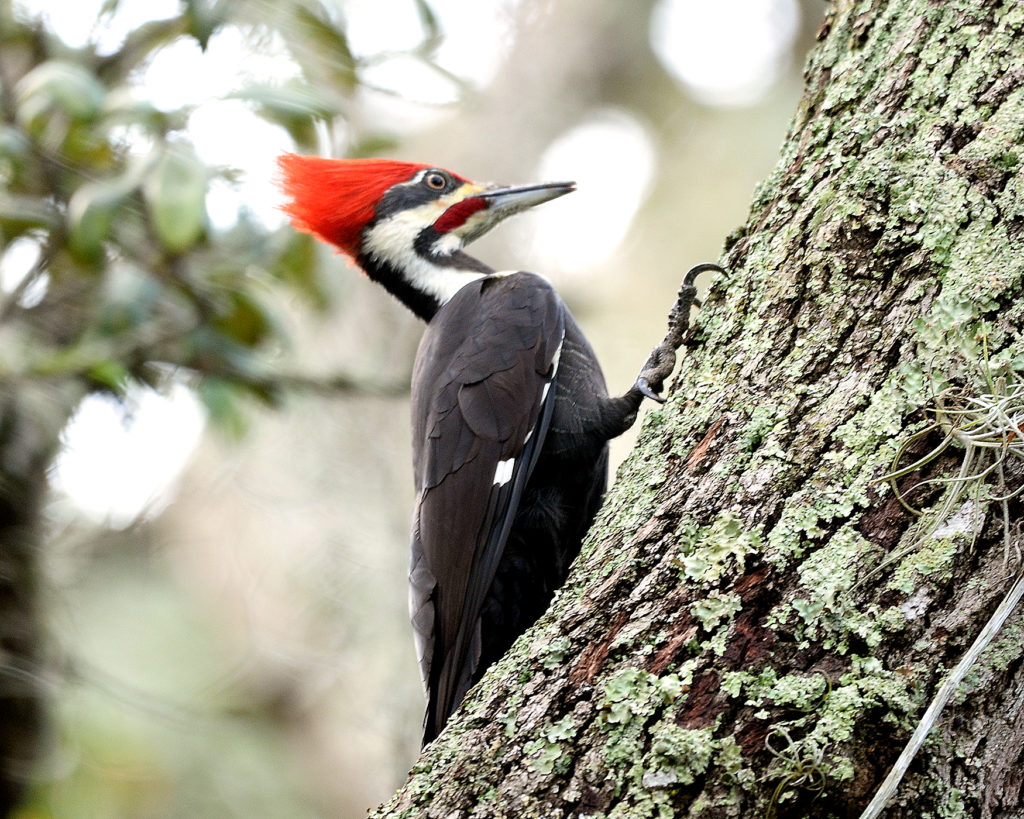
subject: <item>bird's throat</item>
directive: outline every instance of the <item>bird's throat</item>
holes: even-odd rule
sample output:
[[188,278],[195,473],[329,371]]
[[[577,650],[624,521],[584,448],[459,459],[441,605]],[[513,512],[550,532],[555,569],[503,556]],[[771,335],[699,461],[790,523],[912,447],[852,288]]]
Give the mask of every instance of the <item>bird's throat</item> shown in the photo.
[[403,259],[397,260],[362,254],[357,261],[370,279],[380,284],[421,319],[429,322],[436,312],[466,284],[493,273],[493,269],[462,251],[449,254],[426,257],[412,251]]

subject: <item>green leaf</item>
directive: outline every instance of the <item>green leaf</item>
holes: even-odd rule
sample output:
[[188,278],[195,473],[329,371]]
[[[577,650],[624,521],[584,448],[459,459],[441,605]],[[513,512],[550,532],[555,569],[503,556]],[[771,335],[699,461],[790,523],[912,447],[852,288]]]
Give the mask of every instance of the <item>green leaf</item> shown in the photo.
[[139,99],[133,90],[124,87],[111,90],[104,101],[102,113],[105,125],[138,125],[153,133],[163,133],[179,123],[172,123],[169,116],[147,100]]
[[8,239],[37,228],[53,228],[58,224],[59,218],[52,205],[44,199],[32,196],[7,194],[0,189],[0,228]]
[[97,15],[100,20],[113,16],[119,9],[121,0],[104,0],[104,1]]
[[228,98],[244,100],[253,104],[257,113],[269,121],[285,128],[293,139],[301,146],[311,147],[316,144],[315,120],[327,120],[341,112],[334,101],[307,83],[292,81],[282,85],[253,85],[232,94]]
[[231,309],[215,320],[215,326],[223,334],[248,347],[256,346],[273,330],[273,322],[267,310],[250,294],[237,291],[229,294]]
[[329,298],[321,280],[316,241],[309,234],[302,234],[287,228],[288,237],[281,252],[274,261],[270,269],[271,274],[290,285],[313,307],[319,310],[325,310],[329,305]]
[[197,392],[214,425],[231,438],[240,439],[247,430],[247,420],[240,404],[240,395],[238,389],[230,382],[224,379],[215,377],[205,377],[200,382]]
[[21,131],[11,126],[0,124],[0,157],[6,160],[22,161],[30,154],[30,143]]
[[120,362],[111,359],[97,363],[88,369],[86,375],[91,380],[110,389],[118,395],[122,395],[130,379],[130,374]]
[[206,50],[210,38],[225,21],[222,11],[223,3],[217,3],[212,0],[185,0],[186,16],[188,31],[198,42],[202,51]]
[[396,138],[381,134],[367,135],[355,143],[347,150],[347,155],[353,158],[380,156],[395,151],[399,144]]
[[134,330],[153,318],[158,311],[174,312],[179,306],[174,300],[181,296],[165,287],[162,280],[130,264],[113,265],[106,273],[97,328],[104,336],[114,336]]
[[105,91],[99,80],[83,66],[65,61],[52,60],[41,64],[24,76],[17,86],[17,112],[19,120],[27,127],[34,130],[57,108],[74,120],[81,121],[95,119],[103,104]]
[[440,45],[443,35],[440,24],[436,15],[432,8],[426,0],[414,0],[424,33],[424,45],[429,49],[433,49]]
[[208,173],[206,166],[199,158],[190,144],[175,143],[166,147],[143,186],[143,190],[153,230],[163,246],[172,253],[181,253],[191,248],[200,240],[206,220],[205,201]]
[[70,199],[67,212],[69,235],[69,249],[78,260],[90,264],[97,264],[104,257],[104,245],[110,237],[115,215],[131,191],[119,180],[87,183],[78,188]]
[[317,53],[319,58],[316,62],[316,67],[320,70],[326,69],[326,75],[323,79],[333,87],[347,91],[353,91],[358,83],[355,60],[349,46],[345,32],[328,21],[323,19],[305,6],[299,6],[295,12],[296,28],[300,35],[297,39],[300,47],[296,56],[302,61],[302,50],[312,47]]

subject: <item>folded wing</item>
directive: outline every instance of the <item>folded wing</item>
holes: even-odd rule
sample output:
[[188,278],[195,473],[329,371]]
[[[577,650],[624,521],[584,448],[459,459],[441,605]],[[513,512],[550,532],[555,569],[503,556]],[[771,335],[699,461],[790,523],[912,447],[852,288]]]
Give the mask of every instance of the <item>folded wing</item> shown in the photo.
[[540,453],[554,406],[554,381],[565,325],[565,307],[549,282],[534,274],[520,273],[483,278],[462,288],[432,319],[421,343],[413,378],[413,441],[416,490],[410,570],[410,606],[421,670],[429,698],[424,741],[429,741],[440,730],[478,676],[481,646],[480,612],[497,570],[523,491]]

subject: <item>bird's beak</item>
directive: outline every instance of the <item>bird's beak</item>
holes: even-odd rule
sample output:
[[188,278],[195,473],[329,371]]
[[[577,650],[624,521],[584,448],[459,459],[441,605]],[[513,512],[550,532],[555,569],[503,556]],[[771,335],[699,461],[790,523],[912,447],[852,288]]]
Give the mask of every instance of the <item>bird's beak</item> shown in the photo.
[[497,220],[569,193],[575,190],[575,182],[553,182],[519,186],[488,189],[477,195],[486,202],[488,210]]
[[554,182],[511,187],[487,187],[473,192],[471,196],[452,206],[449,213],[465,210],[465,215],[453,215],[454,219],[462,219],[462,224],[449,229],[458,236],[463,244],[467,244],[480,237],[506,218],[521,211],[576,190],[574,182]]

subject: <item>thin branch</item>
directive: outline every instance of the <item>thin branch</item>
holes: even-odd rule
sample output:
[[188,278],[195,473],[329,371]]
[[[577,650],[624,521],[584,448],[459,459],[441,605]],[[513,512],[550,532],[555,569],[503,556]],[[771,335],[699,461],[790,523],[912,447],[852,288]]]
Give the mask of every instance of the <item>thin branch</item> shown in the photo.
[[383,397],[393,397],[407,394],[409,390],[408,380],[384,381],[341,373],[318,375],[288,372],[270,372],[255,374],[220,370],[215,375],[226,378],[253,389],[268,390],[284,389],[308,392],[327,396],[345,394],[359,394]]

